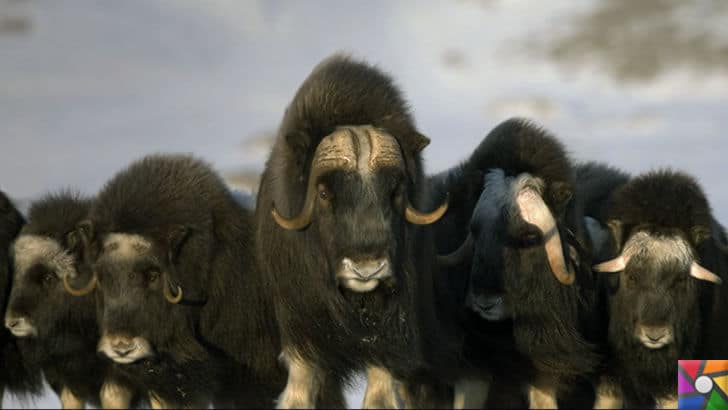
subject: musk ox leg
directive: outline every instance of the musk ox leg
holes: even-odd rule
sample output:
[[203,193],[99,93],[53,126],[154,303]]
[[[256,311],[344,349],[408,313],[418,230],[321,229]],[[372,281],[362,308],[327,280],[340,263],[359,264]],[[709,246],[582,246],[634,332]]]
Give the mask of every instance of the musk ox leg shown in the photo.
[[367,375],[367,384],[362,406],[362,408],[369,409],[400,408],[397,398],[397,394],[395,388],[395,380],[389,371],[382,367],[376,366],[368,366],[366,371]]
[[84,401],[77,397],[69,388],[63,387],[60,397],[61,403],[63,409],[84,409]]
[[315,408],[316,404],[316,400],[321,387],[321,382],[324,377],[321,371],[314,363],[310,363],[301,358],[298,354],[285,349],[281,355],[281,359],[288,370],[288,378],[286,386],[284,390],[279,397],[277,403],[277,409]]
[[549,377],[539,377],[536,382],[528,385],[528,389],[529,409],[557,409],[558,407],[557,401],[558,379]]
[[595,400],[593,408],[596,409],[622,409],[624,404],[623,399],[623,394],[620,386],[604,379],[602,379],[595,388]]
[[665,397],[657,398],[656,401],[656,408],[661,409],[678,409],[678,401],[676,396],[668,396],[670,397]]
[[347,404],[344,395],[342,383],[339,379],[331,375],[327,375],[323,381],[320,391],[320,396],[318,402],[319,408],[334,409],[347,409]]
[[129,409],[133,395],[133,392],[128,389],[113,382],[105,382],[102,386],[100,393],[100,400],[103,409]]
[[453,409],[479,409],[483,408],[488,396],[490,385],[490,379],[475,379],[469,378],[467,379],[461,379],[456,382],[454,389],[454,396]]

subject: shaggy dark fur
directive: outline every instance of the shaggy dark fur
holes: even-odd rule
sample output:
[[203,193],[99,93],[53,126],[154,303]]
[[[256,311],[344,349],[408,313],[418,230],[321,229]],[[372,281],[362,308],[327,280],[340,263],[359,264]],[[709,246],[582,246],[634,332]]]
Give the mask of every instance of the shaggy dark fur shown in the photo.
[[[624,272],[615,274],[617,281],[616,291],[610,298],[609,340],[612,352],[610,371],[613,380],[622,386],[626,395],[635,397],[638,402],[649,405],[652,398],[675,394],[677,386],[676,363],[678,359],[719,358],[728,356],[725,325],[728,315],[724,287],[689,277],[687,267],[680,264],[642,258],[630,260]],[[620,251],[626,242],[637,232],[647,232],[656,236],[678,236],[683,238],[695,252],[698,263],[722,277],[724,283],[728,278],[728,261],[721,247],[725,240],[725,231],[712,216],[706,196],[695,179],[683,173],[669,170],[659,170],[638,176],[616,191],[608,218],[621,221],[623,234],[616,240]],[[671,324],[675,335],[675,342],[659,349],[647,349],[634,336],[637,321],[647,324]]]
[[[90,260],[98,276],[103,303],[100,308],[102,333],[145,337],[157,352],[153,357],[116,367],[166,402],[181,406],[213,401],[216,407],[272,407],[274,399],[285,385],[285,372],[278,362],[280,345],[271,298],[263,282],[268,278],[257,268],[253,250],[254,225],[251,211],[241,207],[219,176],[206,164],[192,157],[179,155],[152,155],[135,162],[108,182],[100,193],[88,221],[79,226],[87,238]],[[152,243],[151,254],[136,256],[133,262],[113,263],[101,261],[103,239],[110,233],[138,234]],[[163,280],[154,276],[160,272],[169,272],[171,285],[182,287],[184,298],[179,304],[170,304],[162,295]]]
[[[21,397],[40,392],[41,382],[40,371],[33,368],[27,360],[23,360],[15,339],[3,325],[0,329],[0,374],[0,404],[2,400],[4,390]],[[4,318],[6,306],[12,283],[12,264],[10,259],[9,250],[12,242],[18,234],[25,221],[23,217],[4,192],[0,191],[0,319]]]
[[[101,386],[105,381],[113,380],[132,389],[130,382],[115,374],[109,364],[96,355],[96,345],[99,335],[96,323],[95,301],[92,295],[78,298],[65,293],[62,282],[45,260],[37,260],[13,285],[7,310],[30,319],[38,330],[37,336],[17,339],[25,360],[42,369],[48,383],[59,396],[63,388],[68,388],[80,399],[98,406]],[[28,215],[28,224],[23,227],[19,239],[29,234],[53,239],[67,252],[78,259],[81,245],[72,239],[75,224],[86,216],[92,201],[70,192],[65,191],[55,194],[51,194],[32,203]]]
[[[338,379],[346,379],[354,371],[368,364],[384,365],[403,379],[414,380],[420,369],[436,367],[435,362],[452,360],[453,333],[434,330],[441,328],[434,313],[432,272],[435,256],[430,227],[407,224],[399,194],[422,210],[426,191],[420,152],[427,140],[416,129],[404,99],[389,77],[371,66],[340,56],[334,56],[321,63],[304,82],[286,111],[276,141],[262,177],[256,210],[258,255],[276,295],[279,324],[284,346],[295,349],[306,360],[333,374]],[[313,153],[321,140],[338,126],[366,124],[385,130],[399,141],[406,166],[406,173],[375,173],[372,185],[366,186],[359,176],[334,172],[322,177],[334,194],[336,216],[332,219],[318,205],[309,228],[299,231],[286,231],[276,224],[270,215],[273,203],[283,215],[296,215],[303,205]],[[394,280],[366,293],[355,293],[337,288],[332,262],[339,256],[368,250],[386,252],[393,264]]]
[[[450,173],[463,192],[478,193],[470,222],[465,225],[473,236],[475,243],[473,258],[458,266],[450,267],[446,279],[459,282],[455,288],[449,283],[451,293],[465,309],[462,322],[467,330],[466,357],[472,364],[494,374],[495,386],[506,379],[508,385],[522,383],[540,374],[560,379],[562,387],[574,382],[576,378],[589,376],[601,361],[593,343],[598,342],[598,334],[590,322],[594,320],[596,296],[595,287],[589,264],[591,256],[582,239],[586,235],[579,206],[572,197],[575,191],[575,173],[565,150],[553,136],[525,120],[511,118],[492,130],[468,160],[455,169],[462,177]],[[578,260],[572,261],[576,267],[576,281],[573,286],[565,286],[556,281],[547,264],[544,250],[539,241],[533,243],[518,237],[517,233],[529,230],[504,211],[506,203],[483,192],[482,178],[478,189],[473,188],[468,176],[487,173],[495,168],[502,171],[507,180],[526,172],[546,182],[543,198],[557,221],[568,262],[569,256],[568,244],[578,251]],[[501,322],[489,322],[475,312],[487,307],[475,306],[480,295],[503,295],[513,317]],[[438,225],[438,237],[464,237],[468,232],[451,231],[459,222],[450,227]],[[500,408],[509,403],[489,401]],[[512,395],[507,399],[516,400],[516,405],[525,405]],[[452,245],[442,245],[441,249],[452,249]]]

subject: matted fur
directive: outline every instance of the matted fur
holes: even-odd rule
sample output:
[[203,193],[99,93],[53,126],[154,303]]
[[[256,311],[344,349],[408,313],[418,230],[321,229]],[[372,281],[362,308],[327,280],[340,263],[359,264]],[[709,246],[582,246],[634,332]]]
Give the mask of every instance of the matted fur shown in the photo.
[[[502,294],[515,318],[499,322],[486,321],[468,307],[464,309],[460,320],[467,333],[465,356],[470,365],[487,373],[494,373],[494,394],[502,394],[500,385],[521,384],[533,379],[538,373],[561,379],[561,387],[571,384],[579,377],[589,377],[600,361],[594,342],[598,340],[595,330],[589,323],[594,319],[596,295],[588,261],[591,257],[578,240],[584,233],[580,209],[573,198],[575,187],[575,172],[566,151],[559,141],[547,131],[525,119],[510,119],[496,126],[485,138],[465,162],[431,180],[437,191],[456,190],[466,199],[459,213],[445,215],[452,221],[436,224],[438,238],[442,240],[438,249],[441,254],[457,246],[447,242],[453,237],[465,237],[469,231],[475,238],[473,258],[457,266],[445,268],[441,289],[456,305],[465,306],[480,295]],[[556,219],[564,247],[564,255],[569,256],[567,245],[572,245],[579,254],[576,262],[576,283],[570,287],[558,283],[552,275],[542,246],[525,246],[512,236],[526,227],[512,220],[505,206],[512,202],[510,187],[501,192],[484,192],[483,176],[495,169],[508,180],[519,175],[528,174],[544,183],[544,201]],[[524,406],[525,397],[512,391],[509,399]],[[461,227],[467,216],[466,231]]]
[[[104,302],[102,309],[102,331],[109,334],[145,337],[157,352],[154,357],[116,367],[151,391],[163,401],[180,406],[211,402],[217,407],[271,407],[285,384],[285,373],[277,359],[280,347],[272,301],[264,285],[268,278],[259,271],[253,252],[254,226],[251,211],[243,208],[216,172],[205,162],[188,155],[150,155],[133,163],[110,180],[101,191],[90,215],[90,261],[99,276],[99,286]],[[147,285],[138,285],[130,275],[149,281],[146,270],[136,270],[131,264],[138,260],[155,262],[159,270],[168,272],[172,284],[181,286],[184,297],[178,305],[166,301],[159,286],[161,279]],[[105,258],[103,245],[110,239],[130,239],[140,246],[125,248],[126,258]]]
[[[618,241],[618,253],[624,248],[648,241],[639,254],[631,259],[624,272],[613,274],[603,273],[613,279],[612,293],[609,297],[610,306],[609,339],[612,353],[608,376],[613,383],[620,384],[627,396],[647,405],[655,398],[675,395],[677,384],[677,370],[675,364],[678,359],[718,358],[728,356],[725,325],[728,316],[723,287],[689,277],[689,269],[692,258],[724,280],[728,279],[728,258],[720,248],[725,241],[725,231],[712,216],[710,206],[701,187],[693,177],[678,171],[664,169],[650,172],[635,177],[615,191],[607,219],[621,221],[622,234]],[[648,324],[669,324],[673,326],[674,342],[660,349],[646,349],[635,336],[635,324],[639,321]],[[701,227],[707,235],[694,235],[695,227]]]
[[[439,327],[433,307],[431,268],[434,264],[434,252],[430,228],[408,224],[404,219],[404,209],[382,197],[395,176],[377,173],[367,186],[357,175],[331,175],[330,181],[342,201],[361,203],[361,209],[342,211],[333,221],[314,218],[312,224],[303,231],[285,231],[271,219],[272,203],[284,215],[297,215],[303,205],[313,153],[321,139],[341,125],[371,125],[392,135],[400,146],[406,166],[402,184],[406,198],[416,207],[426,211],[431,209],[422,207],[426,192],[420,152],[426,140],[416,129],[405,101],[389,76],[369,65],[337,54],[320,63],[303,83],[287,109],[262,177],[256,210],[258,255],[276,296],[276,308],[284,346],[294,350],[305,360],[315,363],[317,367],[339,379],[345,379],[369,363],[387,368],[400,378],[414,378],[420,370],[429,368],[435,360],[454,360],[448,352],[452,345],[447,331],[434,331]],[[395,280],[394,285],[382,284],[372,292],[356,294],[337,288],[329,249],[381,249],[387,246]],[[332,231],[331,223],[345,227]]]
[[[5,390],[22,398],[40,392],[41,386],[41,377],[40,370],[23,358],[18,347],[17,342],[3,325],[0,329],[0,374],[0,401]],[[9,252],[12,243],[20,231],[25,222],[24,218],[4,192],[0,191],[0,321],[4,316],[13,278],[12,263]]]
[[47,195],[31,204],[27,224],[23,228],[13,248],[18,270],[11,294],[8,309],[16,314],[29,317],[37,330],[37,337],[17,339],[25,360],[42,369],[46,379],[59,397],[65,388],[83,401],[98,406],[101,386],[105,380],[113,379],[133,392],[133,384],[119,375],[115,375],[110,365],[104,360],[96,355],[95,346],[99,336],[96,318],[95,298],[91,295],[79,298],[67,294],[63,288],[62,275],[69,274],[76,275],[81,250],[70,241],[68,234],[74,231],[76,223],[86,216],[92,201],[70,190]]

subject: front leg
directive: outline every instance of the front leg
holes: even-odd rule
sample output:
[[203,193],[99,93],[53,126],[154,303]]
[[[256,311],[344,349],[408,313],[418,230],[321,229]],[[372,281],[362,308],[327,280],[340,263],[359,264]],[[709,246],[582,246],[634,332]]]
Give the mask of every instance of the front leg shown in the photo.
[[315,408],[317,398],[321,388],[322,372],[315,363],[308,362],[302,358],[295,351],[284,349],[280,358],[288,370],[288,378],[286,386],[284,390],[279,397],[277,403],[277,409]]
[[63,409],[84,409],[84,401],[74,394],[71,390],[66,387],[63,387],[61,393],[60,397],[61,403]]
[[397,394],[395,390],[395,380],[391,373],[386,369],[382,367],[369,365],[366,370],[367,376],[367,384],[362,406],[363,409],[388,409],[400,408],[397,398]]
[[107,381],[102,386],[100,393],[100,398],[102,409],[126,409],[130,408],[133,392],[126,387],[113,382]]
[[593,407],[595,409],[622,409],[624,404],[623,399],[623,395],[621,387],[617,384],[611,382],[604,377],[602,377],[595,388],[595,401]]
[[488,397],[490,385],[490,378],[466,378],[457,381],[454,388],[454,398],[453,409],[479,409],[483,408]]
[[539,376],[534,383],[528,385],[528,389],[529,409],[557,409],[558,407],[557,401],[558,383],[558,377]]
[[676,396],[670,396],[666,397],[656,398],[656,407],[659,409],[678,409],[678,400]]

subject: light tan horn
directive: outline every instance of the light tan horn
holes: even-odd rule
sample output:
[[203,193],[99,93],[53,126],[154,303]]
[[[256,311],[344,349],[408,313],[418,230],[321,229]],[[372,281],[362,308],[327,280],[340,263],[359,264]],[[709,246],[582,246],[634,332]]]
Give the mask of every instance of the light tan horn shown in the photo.
[[409,202],[405,211],[405,217],[408,222],[418,225],[424,225],[431,224],[435,222],[441,218],[446,212],[448,208],[449,197],[446,197],[445,201],[436,209],[434,211],[427,213],[422,213],[413,208]]
[[305,201],[301,212],[296,216],[289,219],[281,216],[273,202],[271,213],[273,218],[278,225],[287,230],[302,230],[310,224],[315,206],[317,190],[316,185],[318,176],[323,172],[330,169],[354,169],[356,165],[353,141],[354,134],[348,128],[340,128],[322,139],[317,148],[312,160],[312,164],[309,176]]
[[628,260],[625,256],[621,255],[613,259],[600,263],[592,267],[593,271],[601,272],[614,273],[618,272],[623,271],[626,267]]
[[65,291],[74,296],[78,297],[83,296],[88,294],[94,290],[97,284],[97,279],[95,274],[93,274],[91,280],[83,288],[77,289],[73,287],[70,283],[68,279],[69,275],[63,276],[63,283]]
[[180,286],[176,286],[176,295],[172,294],[171,287],[172,285],[166,272],[163,275],[164,282],[163,287],[163,293],[166,300],[170,303],[174,304],[178,304],[182,300],[183,296],[183,292]]
[[692,265],[691,263],[690,276],[691,276],[697,279],[711,282],[717,284],[722,284],[722,279],[714,273],[699,265],[697,262],[693,261]]
[[571,266],[567,266],[560,235],[555,219],[540,195],[535,189],[527,187],[518,192],[516,199],[516,203],[521,216],[525,221],[538,227],[546,239],[544,246],[547,256],[548,262],[552,272],[557,280],[564,285],[572,285],[575,279],[575,274]]
[[453,267],[458,265],[462,263],[471,257],[473,252],[474,241],[471,233],[468,233],[467,237],[461,245],[456,250],[449,254],[445,255],[438,255],[437,258],[438,264],[443,267]]
[[303,209],[297,216],[289,219],[281,216],[276,208],[273,202],[271,212],[273,218],[278,225],[287,230],[300,230],[306,227],[310,224],[314,209],[316,192],[315,181],[316,176],[312,174],[309,178],[309,182]]

